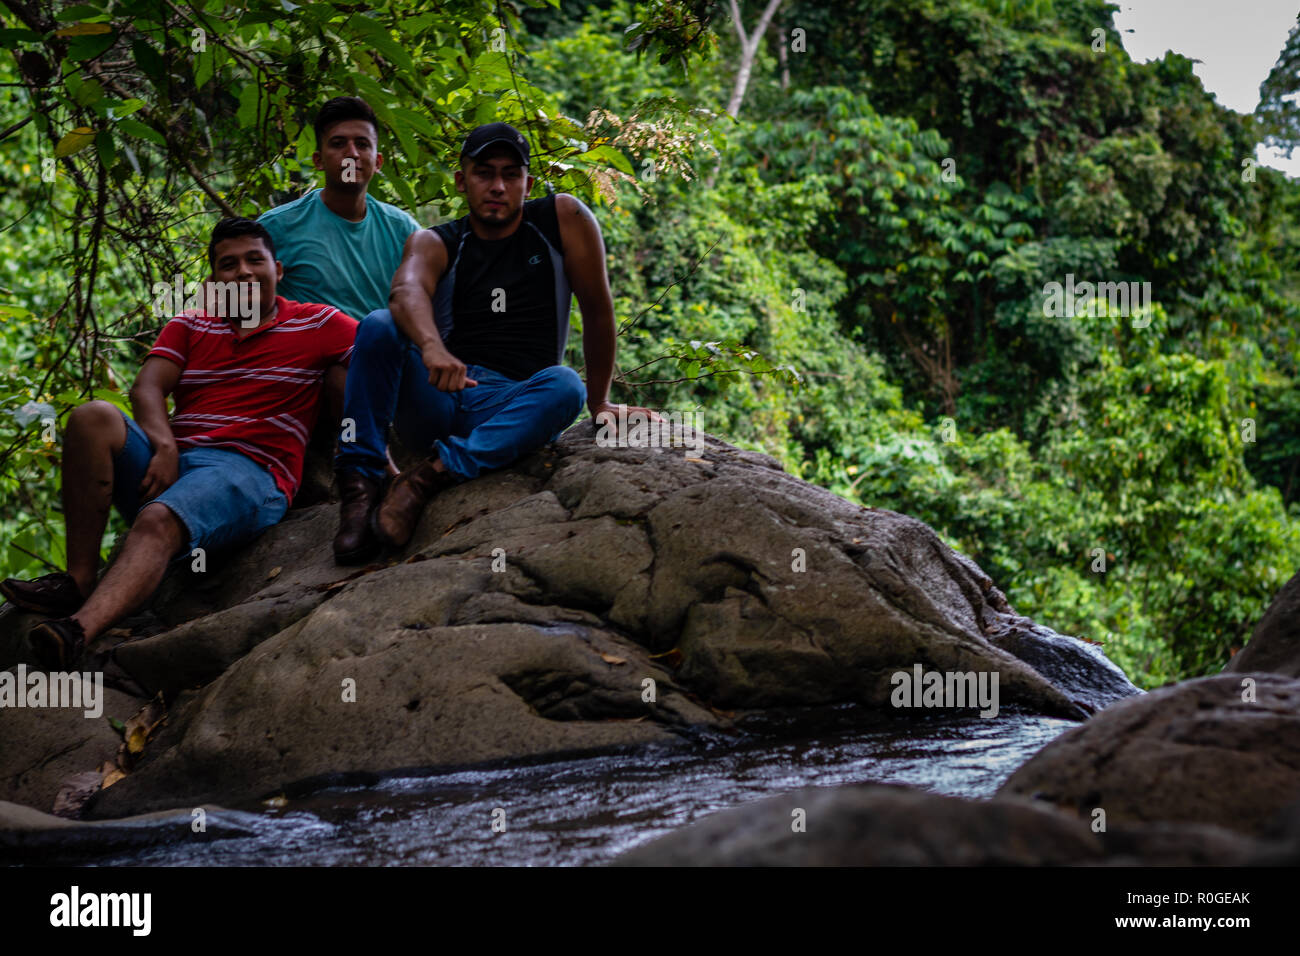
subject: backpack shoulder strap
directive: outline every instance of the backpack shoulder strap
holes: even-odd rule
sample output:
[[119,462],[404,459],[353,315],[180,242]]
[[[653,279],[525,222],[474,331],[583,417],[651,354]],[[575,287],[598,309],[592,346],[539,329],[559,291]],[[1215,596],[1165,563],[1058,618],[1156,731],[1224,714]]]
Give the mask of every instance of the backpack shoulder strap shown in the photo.
[[572,292],[564,267],[564,260],[555,205],[555,195],[550,195],[525,204],[524,224],[542,239],[549,253],[554,279],[557,353],[554,364],[562,364],[570,326],[570,311],[572,299]]
[[448,262],[445,270],[438,280],[433,299],[434,322],[444,343],[451,335],[455,322],[453,305],[457,266],[466,241],[471,232],[468,227],[467,216],[461,219],[430,228],[442,239],[448,253]]

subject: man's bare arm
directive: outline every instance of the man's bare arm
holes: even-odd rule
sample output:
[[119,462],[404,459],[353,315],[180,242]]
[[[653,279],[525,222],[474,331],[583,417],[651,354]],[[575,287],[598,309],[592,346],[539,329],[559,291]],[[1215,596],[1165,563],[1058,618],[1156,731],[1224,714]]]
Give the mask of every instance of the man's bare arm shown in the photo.
[[406,241],[401,262],[394,275],[389,298],[389,306],[398,329],[419,348],[424,363],[429,372],[429,383],[443,391],[455,391],[478,383],[466,378],[465,366],[446,349],[436,326],[432,303],[438,279],[447,266],[447,250],[441,238],[434,231],[421,229],[411,234]]
[[583,322],[583,346],[587,377],[588,406],[594,414],[607,404],[614,363],[616,333],[613,303],[607,277],[603,239],[596,218],[582,201],[568,194],[556,196],[556,210],[564,250],[565,270],[570,285],[576,295]]
[[181,367],[171,360],[155,355],[146,359],[129,393],[135,420],[153,445],[154,453],[140,486],[141,500],[149,501],[177,480],[179,465],[178,450],[167,413],[166,398],[178,384],[182,371]]
[[[588,406],[594,420],[603,413],[616,414],[619,407],[609,403],[609,391],[612,380],[617,336],[612,298],[607,275],[603,238],[595,217],[582,201],[567,193],[556,196],[556,209],[563,244],[566,275],[577,299],[583,322],[583,347],[587,378]],[[659,416],[648,409],[629,407],[628,412],[644,412],[657,421]]]
[[321,410],[324,421],[322,425],[329,433],[337,435],[343,413],[347,368],[341,364],[332,364],[324,372]]

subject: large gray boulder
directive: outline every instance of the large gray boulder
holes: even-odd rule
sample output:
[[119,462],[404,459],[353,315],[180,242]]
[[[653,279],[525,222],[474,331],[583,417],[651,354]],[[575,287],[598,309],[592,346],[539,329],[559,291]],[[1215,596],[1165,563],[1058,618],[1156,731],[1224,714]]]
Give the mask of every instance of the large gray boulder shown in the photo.
[[1132,866],[1240,866],[1292,861],[1300,844],[1294,825],[1297,814],[1277,818],[1267,833],[1270,839],[1257,839],[1210,825],[1161,823],[1094,828],[1094,822],[1035,801],[1012,797],[989,800],[944,796],[902,786],[858,785],[796,791],[712,814],[700,822],[634,848],[619,856],[614,864],[629,866],[990,866],[1097,865]]
[[236,555],[211,556],[202,573],[179,573],[165,583],[152,610],[170,631],[118,647],[115,660],[149,693],[161,690],[178,703],[135,771],[96,798],[91,812],[103,816],[263,796],[299,781],[692,740],[700,730],[727,724],[726,711],[852,703],[888,709],[897,671],[981,672],[998,676],[999,707],[1079,719],[1138,691],[1097,648],[1019,617],[987,576],[921,522],[890,511],[860,507],[784,473],[773,459],[702,436],[703,450],[599,447],[589,422],[516,465],[446,491],[430,505],[409,548],[383,563],[360,569],[339,568],[331,561],[336,505],[301,508]]
[[1247,645],[1230,659],[1224,671],[1235,673],[1268,672],[1300,679],[1300,573],[1296,573],[1280,590],[1255,628]]
[[[435,589],[424,564],[404,565],[366,578],[289,629],[263,643],[171,716],[174,723],[152,747],[140,769],[100,794],[91,815],[101,817],[214,801],[247,802],[299,781],[460,766],[513,758],[586,752],[627,745],[675,742],[718,719],[686,697],[641,647],[560,607],[517,606],[480,600],[493,578],[487,561],[446,561]],[[654,680],[655,701],[646,701],[645,680]],[[483,619],[508,615],[516,619],[491,624]]]
[[628,866],[1042,866],[1101,862],[1103,855],[1101,842],[1080,821],[1027,801],[987,801],[945,796],[900,786],[865,785],[800,790],[711,815],[698,823],[626,852],[615,863]]
[[1284,808],[1300,799],[1300,681],[1271,674],[1233,674],[1186,681],[1115,705],[1051,742],[1010,777],[997,793],[1037,799],[1090,820],[1100,807],[1109,827],[1158,822],[1211,825],[1248,834],[1261,835]]

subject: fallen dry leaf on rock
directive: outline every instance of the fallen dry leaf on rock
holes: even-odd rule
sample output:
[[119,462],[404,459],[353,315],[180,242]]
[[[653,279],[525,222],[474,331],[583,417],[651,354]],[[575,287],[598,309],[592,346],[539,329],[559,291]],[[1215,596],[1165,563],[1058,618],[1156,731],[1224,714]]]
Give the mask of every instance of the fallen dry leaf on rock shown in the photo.
[[127,775],[123,770],[117,767],[113,767],[103,778],[101,789],[107,789]]
[[675,669],[680,666],[684,658],[682,653],[678,648],[673,648],[668,651],[657,654],[650,655],[650,660],[658,660],[671,669]]
[[127,721],[122,730],[123,736],[128,753],[135,756],[143,751],[145,745],[166,718],[166,710],[160,695],[148,703]]

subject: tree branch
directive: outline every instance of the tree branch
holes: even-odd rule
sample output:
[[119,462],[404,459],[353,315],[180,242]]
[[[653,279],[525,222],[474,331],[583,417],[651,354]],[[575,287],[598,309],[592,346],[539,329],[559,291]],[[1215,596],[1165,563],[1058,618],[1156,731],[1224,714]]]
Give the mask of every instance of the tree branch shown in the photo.
[[33,114],[13,124],[6,129],[0,132],[0,141],[25,127],[33,118]]

